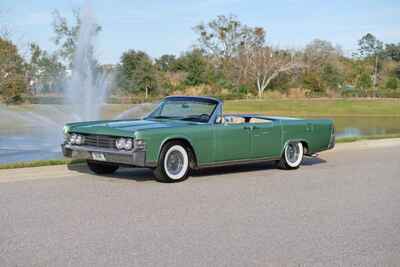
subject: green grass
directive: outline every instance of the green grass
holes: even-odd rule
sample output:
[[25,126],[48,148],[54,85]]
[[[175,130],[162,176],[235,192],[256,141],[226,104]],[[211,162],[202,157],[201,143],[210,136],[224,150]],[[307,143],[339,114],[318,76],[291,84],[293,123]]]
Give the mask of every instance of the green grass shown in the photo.
[[41,160],[26,162],[9,163],[5,164],[0,164],[0,170],[5,169],[6,169],[28,168],[33,167],[52,166],[57,165],[76,164],[80,164],[84,162],[83,160],[59,159],[61,160]]
[[349,137],[337,138],[336,142],[339,143],[347,143],[359,141],[366,140],[370,140],[387,139],[396,138],[400,138],[400,134],[387,134],[385,135],[377,135],[365,136]]
[[[379,117],[400,117],[400,99],[260,99],[250,99],[248,100],[228,100],[224,102],[224,111],[230,113],[259,113],[272,115],[295,116],[304,117],[311,116],[330,116]],[[13,128],[25,126],[26,122],[22,120],[14,114],[1,111],[12,111],[17,115],[19,113],[30,112],[54,119],[58,119],[60,112],[56,112],[51,108],[59,109],[68,113],[69,107],[63,107],[59,105],[34,105],[6,106],[0,104],[0,129],[11,127]],[[110,119],[127,110],[133,106],[133,104],[110,104],[102,106],[102,114],[104,118]]]
[[400,117],[400,99],[276,99],[260,100],[254,99],[252,100],[237,100],[225,101],[224,110],[227,112],[252,113],[265,113],[273,115],[298,116],[367,116],[371,117],[378,116],[387,116]]

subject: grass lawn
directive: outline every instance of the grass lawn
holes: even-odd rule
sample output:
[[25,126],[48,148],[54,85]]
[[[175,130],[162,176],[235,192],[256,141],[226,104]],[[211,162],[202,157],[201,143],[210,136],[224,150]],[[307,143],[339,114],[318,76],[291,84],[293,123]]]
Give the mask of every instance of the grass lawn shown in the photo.
[[5,169],[30,168],[31,167],[54,166],[56,165],[77,164],[81,164],[85,162],[84,160],[74,159],[61,159],[59,160],[41,160],[25,162],[9,163],[4,164],[0,164],[0,170]]
[[[297,116],[378,116],[387,116],[400,117],[400,99],[261,99],[252,99],[250,100],[230,100],[224,101],[224,110],[229,113],[233,112],[244,113],[260,113],[274,115]],[[54,107],[58,107],[65,110],[64,112],[68,112],[68,108],[63,108],[58,105],[32,105],[10,106],[0,105],[0,111],[2,109],[18,113],[23,112],[32,112],[45,114],[49,114],[48,108]],[[103,106],[102,113],[104,118],[112,118],[134,106],[134,104],[108,104]]]
[[389,116],[400,117],[400,99],[332,99],[299,99],[271,99],[267,100],[237,100],[225,101],[225,112],[254,113],[261,113],[274,115],[297,116],[367,116],[371,117],[376,116]]

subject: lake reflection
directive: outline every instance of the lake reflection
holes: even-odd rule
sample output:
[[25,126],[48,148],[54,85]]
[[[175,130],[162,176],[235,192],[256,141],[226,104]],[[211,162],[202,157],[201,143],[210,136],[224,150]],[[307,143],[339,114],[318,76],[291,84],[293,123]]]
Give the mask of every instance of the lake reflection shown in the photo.
[[337,132],[337,137],[346,137],[367,136],[376,135],[391,134],[395,134],[400,133],[400,117],[330,117],[334,120]]

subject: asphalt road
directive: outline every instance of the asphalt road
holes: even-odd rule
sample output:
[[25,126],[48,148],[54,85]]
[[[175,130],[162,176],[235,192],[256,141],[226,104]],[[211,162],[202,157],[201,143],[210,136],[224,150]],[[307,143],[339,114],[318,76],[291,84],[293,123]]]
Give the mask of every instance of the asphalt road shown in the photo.
[[268,164],[212,169],[200,172],[185,182],[177,184],[162,184],[154,181],[151,172],[143,169],[131,170],[125,169],[112,176],[102,177],[89,174],[85,168],[77,167],[67,170],[65,166],[0,171],[0,266],[358,266],[400,266],[400,141],[393,140],[384,142],[376,141],[353,145],[339,145],[335,151],[324,153],[317,159],[307,159],[301,169],[294,171],[278,170]]

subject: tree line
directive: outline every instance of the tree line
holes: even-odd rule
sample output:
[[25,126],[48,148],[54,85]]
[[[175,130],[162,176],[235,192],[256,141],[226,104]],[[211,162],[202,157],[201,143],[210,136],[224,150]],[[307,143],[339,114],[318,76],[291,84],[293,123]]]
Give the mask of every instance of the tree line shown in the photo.
[[[313,40],[302,49],[286,49],[268,44],[268,34],[265,28],[245,25],[232,15],[227,16],[221,15],[208,22],[196,25],[193,29],[198,38],[192,49],[178,55],[166,54],[154,59],[143,51],[131,49],[123,53],[118,63],[114,65],[103,65],[98,62],[93,62],[96,72],[113,72],[114,81],[110,90],[112,95],[129,97],[150,98],[173,94],[212,95],[224,98],[265,97],[265,93],[275,92],[280,96],[295,94],[302,96],[333,97],[343,96],[374,97],[400,97],[400,44],[383,43],[370,33],[363,36],[358,42],[358,50],[350,56],[343,53],[342,49],[328,41],[317,39]],[[80,26],[79,14],[75,12],[75,21],[71,24],[56,10],[53,15],[54,42],[57,48],[52,54],[31,43],[29,49],[29,56],[22,57],[14,43],[4,33],[0,38],[0,95],[4,101],[11,103],[23,101],[25,96],[46,95],[62,95],[71,68]],[[96,32],[100,32],[102,27],[98,26]]]

